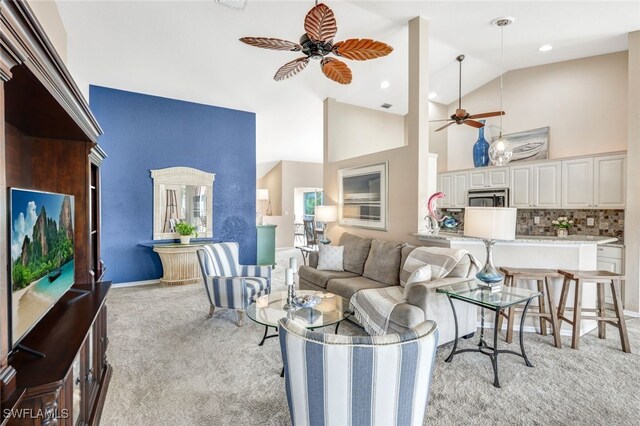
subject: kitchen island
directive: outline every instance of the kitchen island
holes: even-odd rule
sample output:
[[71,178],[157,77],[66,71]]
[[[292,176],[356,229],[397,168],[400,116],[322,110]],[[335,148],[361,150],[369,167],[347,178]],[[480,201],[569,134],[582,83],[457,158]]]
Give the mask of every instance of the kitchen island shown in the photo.
[[[618,238],[581,235],[571,235],[566,237],[519,235],[512,241],[496,241],[493,250],[493,258],[495,267],[506,266],[520,268],[560,269],[583,270],[596,270],[598,247],[605,244],[614,244]],[[431,246],[466,249],[484,265],[486,254],[485,245],[481,239],[464,236],[462,233],[442,231],[435,235],[420,233],[413,234],[426,245]],[[583,308],[594,308],[596,304],[596,285],[587,283],[583,290]],[[556,307],[559,300],[562,286],[562,279],[553,279],[553,284]],[[594,329],[597,325],[595,321],[583,320],[581,326],[581,335]],[[539,322],[528,317],[526,331],[532,331],[539,326]],[[570,325],[563,323],[561,334],[565,335],[570,334]],[[518,283],[519,286],[527,286],[532,290],[536,288],[536,282],[531,280],[528,284]],[[573,307],[573,283],[567,306]]]

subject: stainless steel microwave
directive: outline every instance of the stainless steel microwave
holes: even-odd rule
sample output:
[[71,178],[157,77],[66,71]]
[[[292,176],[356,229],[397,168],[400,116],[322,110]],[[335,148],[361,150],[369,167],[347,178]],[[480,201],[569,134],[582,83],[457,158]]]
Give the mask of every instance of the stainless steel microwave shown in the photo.
[[494,188],[490,189],[486,188],[484,189],[468,190],[468,195],[467,206],[476,207],[509,207],[509,188]]

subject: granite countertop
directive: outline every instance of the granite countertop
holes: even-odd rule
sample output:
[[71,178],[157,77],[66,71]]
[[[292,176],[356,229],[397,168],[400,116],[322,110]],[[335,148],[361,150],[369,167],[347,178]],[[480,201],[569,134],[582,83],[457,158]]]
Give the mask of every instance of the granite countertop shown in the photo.
[[[514,242],[519,243],[539,243],[562,244],[591,244],[606,245],[614,247],[622,247],[622,244],[618,243],[618,239],[614,237],[608,237],[584,235],[570,235],[566,237],[548,236],[517,235]],[[453,232],[441,231],[436,235],[430,235],[418,232],[414,234],[418,239],[425,240],[447,240],[452,241],[475,240],[481,239],[466,236],[458,232]]]

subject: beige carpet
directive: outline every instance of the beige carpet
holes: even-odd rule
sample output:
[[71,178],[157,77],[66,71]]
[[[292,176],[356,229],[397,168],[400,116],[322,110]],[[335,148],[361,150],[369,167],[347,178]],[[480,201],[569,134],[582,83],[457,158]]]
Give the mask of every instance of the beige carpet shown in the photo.
[[[244,327],[235,326],[235,313],[219,309],[211,320],[207,320],[208,302],[201,284],[180,287],[147,286],[112,290],[108,300],[110,345],[107,356],[114,369],[102,419],[102,425],[287,425],[289,421],[283,380],[279,377],[281,361],[277,339],[269,339],[263,347],[258,347],[264,328],[246,318]],[[596,425],[629,425],[638,423],[640,363],[640,321],[628,320],[628,325],[633,354],[625,354],[620,350],[616,330],[609,326],[609,340],[600,340],[592,333],[582,338],[580,351],[553,348],[551,338],[527,333],[525,342],[529,358],[536,368],[526,368],[519,357],[505,355],[499,357],[502,389],[492,387],[492,370],[488,357],[477,354],[460,354],[449,364],[443,363],[452,346],[447,345],[439,349],[426,423],[440,425],[487,424]],[[341,334],[360,334],[360,329],[349,323],[341,327]],[[279,252],[278,263],[284,265],[287,257],[293,252]],[[282,267],[276,270],[276,281],[282,283]],[[461,340],[461,346],[473,346],[474,341]],[[570,344],[568,337],[563,337],[564,345]],[[517,350],[516,342],[510,346]]]

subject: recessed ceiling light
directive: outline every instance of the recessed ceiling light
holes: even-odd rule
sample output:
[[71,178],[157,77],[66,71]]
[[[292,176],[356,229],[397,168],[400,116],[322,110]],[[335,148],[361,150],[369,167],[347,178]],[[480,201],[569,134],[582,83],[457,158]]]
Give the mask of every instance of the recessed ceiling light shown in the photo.
[[428,95],[428,99],[432,100],[436,98],[437,98],[438,94],[435,92],[430,92]]
[[386,80],[380,83],[380,87],[383,89],[389,88],[390,86],[390,82]]
[[545,44],[545,45],[540,46],[538,50],[541,52],[547,52],[553,49],[553,46],[549,44]]

